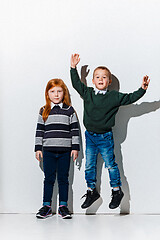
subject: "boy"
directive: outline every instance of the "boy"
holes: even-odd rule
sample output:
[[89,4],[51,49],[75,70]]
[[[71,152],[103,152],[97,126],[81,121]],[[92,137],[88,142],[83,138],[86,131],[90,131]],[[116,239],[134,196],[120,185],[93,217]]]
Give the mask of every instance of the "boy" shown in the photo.
[[114,209],[118,207],[124,195],[121,189],[121,184],[120,175],[117,163],[115,162],[114,147],[114,142],[113,137],[112,128],[115,124],[115,116],[118,111],[119,107],[123,105],[127,105],[133,103],[142,97],[145,93],[147,88],[150,81],[147,75],[143,77],[143,80],[141,88],[134,92],[129,94],[125,94],[115,91],[108,91],[107,88],[112,82],[111,76],[111,72],[105,67],[97,67],[94,71],[93,76],[93,80],[94,88],[88,87],[81,82],[77,72],[76,67],[80,60],[78,53],[71,56],[71,76],[72,84],[76,91],[80,94],[84,101],[84,116],[83,121],[86,128],[85,134],[86,142],[86,153],[85,176],[85,181],[86,179],[88,189],[86,194],[84,195],[86,198],[84,202],[81,207],[83,208],[87,208],[93,204],[100,196],[96,189],[96,172],[97,156],[99,151],[105,163],[105,167],[108,168],[110,180],[110,184],[112,188],[112,198],[108,208]]

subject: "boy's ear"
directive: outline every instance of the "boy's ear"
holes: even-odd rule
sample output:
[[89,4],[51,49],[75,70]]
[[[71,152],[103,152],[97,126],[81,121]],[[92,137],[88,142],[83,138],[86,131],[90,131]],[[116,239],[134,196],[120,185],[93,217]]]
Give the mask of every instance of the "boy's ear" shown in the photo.
[[92,83],[95,84],[94,79],[92,79]]
[[108,86],[109,84],[110,86],[112,82],[112,78],[111,80],[110,78]]

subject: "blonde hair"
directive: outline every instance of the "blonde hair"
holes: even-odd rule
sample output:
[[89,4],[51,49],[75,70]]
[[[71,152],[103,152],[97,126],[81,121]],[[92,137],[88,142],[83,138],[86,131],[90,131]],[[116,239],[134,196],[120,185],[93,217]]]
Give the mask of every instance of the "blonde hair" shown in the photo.
[[109,76],[109,80],[112,80],[112,75],[110,71],[107,67],[103,66],[100,66],[96,68],[93,73],[93,77],[94,79],[94,75],[96,71],[96,70],[100,69],[105,70],[108,72]]
[[45,106],[42,107],[41,110],[44,109],[42,115],[42,119],[43,117],[44,123],[46,121],[51,110],[51,100],[49,98],[48,92],[51,88],[56,87],[61,87],[63,90],[63,98],[62,102],[69,106],[71,105],[71,102],[69,92],[67,87],[63,81],[62,79],[51,79],[47,84],[45,91],[45,98],[46,102]]

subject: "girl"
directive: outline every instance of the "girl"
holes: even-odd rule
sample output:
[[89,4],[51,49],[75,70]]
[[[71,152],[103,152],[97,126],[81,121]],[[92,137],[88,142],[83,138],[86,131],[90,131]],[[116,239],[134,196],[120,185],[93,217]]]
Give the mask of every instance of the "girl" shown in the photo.
[[46,218],[52,215],[51,203],[53,191],[54,181],[55,183],[56,173],[57,173],[58,184],[59,190],[59,207],[58,211],[59,215],[63,218],[71,218],[71,215],[67,207],[68,195],[68,179],[70,163],[70,157],[74,156],[73,157],[73,162],[78,157],[79,145],[79,131],[77,118],[74,110],[72,106],[71,106],[69,94],[67,87],[61,79],[53,79],[48,82],[45,92],[46,105],[40,109],[36,131],[35,146],[36,158],[39,162],[43,156],[44,181],[43,202],[43,206],[36,215],[37,218]]

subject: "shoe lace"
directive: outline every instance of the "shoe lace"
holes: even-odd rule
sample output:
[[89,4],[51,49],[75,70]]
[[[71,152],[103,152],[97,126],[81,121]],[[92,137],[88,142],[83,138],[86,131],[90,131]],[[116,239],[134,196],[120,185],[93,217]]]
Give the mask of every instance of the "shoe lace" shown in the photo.
[[112,191],[111,198],[112,198],[111,202],[112,201],[116,200],[118,193],[118,191],[114,191],[116,192]]
[[81,197],[81,199],[85,197],[87,197],[87,193],[85,194]]
[[66,214],[70,214],[68,208],[65,206],[61,207],[60,209],[63,215],[65,213]]
[[90,196],[91,193],[92,195],[92,191],[87,190],[87,193],[82,196],[81,199],[85,197]]
[[45,211],[50,207],[46,206],[43,206],[40,210],[39,208],[39,213],[43,213]]

